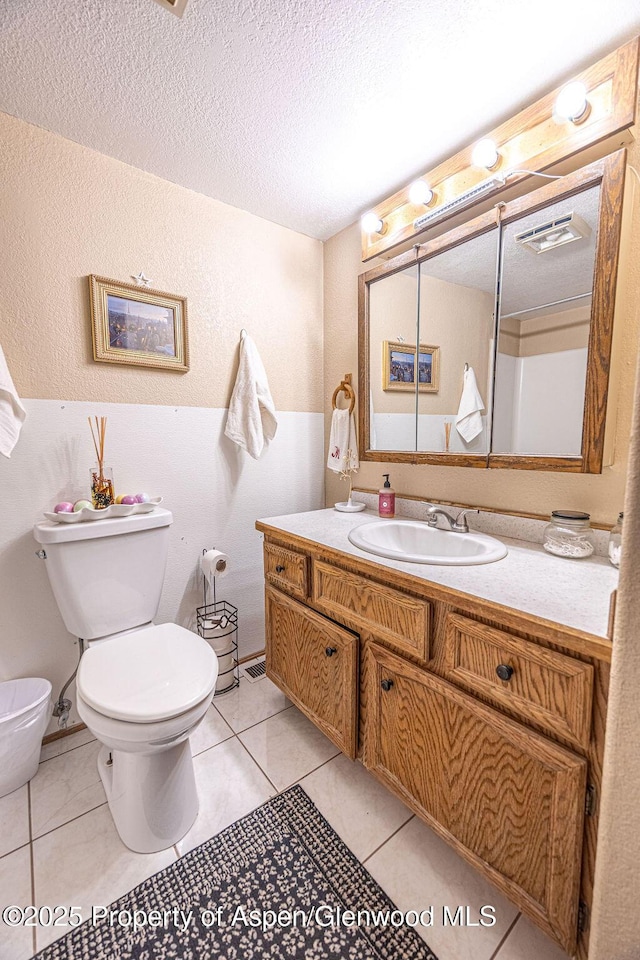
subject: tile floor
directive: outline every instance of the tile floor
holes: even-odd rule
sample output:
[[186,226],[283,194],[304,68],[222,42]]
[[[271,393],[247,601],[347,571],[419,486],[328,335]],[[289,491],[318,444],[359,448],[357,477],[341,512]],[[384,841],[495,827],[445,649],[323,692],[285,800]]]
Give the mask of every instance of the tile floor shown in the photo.
[[[253,684],[244,679],[236,690],[217,698],[191,742],[202,809],[192,829],[173,849],[152,855],[134,854],[123,845],[114,829],[96,767],[97,744],[85,730],[44,747],[39,771],[30,784],[0,800],[0,904],[80,905],[84,912],[92,905],[105,905],[291,784],[299,782],[333,827],[402,910],[434,908],[434,926],[421,931],[440,960],[565,960],[566,956],[359,764],[347,760],[280,692],[266,677]],[[26,960],[65,930],[60,928],[7,928],[0,920],[0,960]],[[443,906],[469,905],[474,916],[482,905],[493,905],[497,921],[494,927],[445,927],[439,922]]]

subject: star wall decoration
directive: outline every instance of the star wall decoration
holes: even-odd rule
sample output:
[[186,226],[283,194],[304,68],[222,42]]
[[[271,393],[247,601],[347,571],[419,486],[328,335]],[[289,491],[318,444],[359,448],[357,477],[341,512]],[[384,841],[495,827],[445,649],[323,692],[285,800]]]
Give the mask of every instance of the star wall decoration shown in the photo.
[[148,287],[152,281],[149,278],[145,277],[144,273],[141,271],[137,276],[131,275],[131,278],[137,283],[142,286]]

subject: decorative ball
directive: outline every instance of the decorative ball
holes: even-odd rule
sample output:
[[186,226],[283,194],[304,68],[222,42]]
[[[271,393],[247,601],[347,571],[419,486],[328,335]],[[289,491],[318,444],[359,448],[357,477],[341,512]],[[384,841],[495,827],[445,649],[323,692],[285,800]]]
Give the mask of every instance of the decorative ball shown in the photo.
[[135,501],[138,503],[148,503],[150,500],[150,496],[145,492],[135,494]]
[[134,505],[137,501],[134,495],[126,495],[122,497],[120,503],[128,505]]
[[115,500],[115,503],[118,504],[122,504],[123,500],[123,495],[118,495]]
[[82,499],[75,502],[73,506],[73,512],[78,512],[86,507],[92,509],[94,508],[90,500]]
[[73,512],[74,508],[74,504],[70,502],[65,501],[57,504],[54,508],[54,513],[68,513]]

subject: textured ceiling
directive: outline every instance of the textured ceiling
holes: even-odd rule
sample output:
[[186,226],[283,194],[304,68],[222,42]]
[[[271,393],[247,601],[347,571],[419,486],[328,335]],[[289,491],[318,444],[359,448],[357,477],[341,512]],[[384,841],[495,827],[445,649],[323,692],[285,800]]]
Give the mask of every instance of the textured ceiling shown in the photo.
[[268,0],[190,0],[181,20],[150,0],[0,0],[0,109],[159,176],[317,238],[326,239],[358,217],[367,208],[640,31],[639,0]]
[[[506,226],[504,231],[501,304],[502,316],[516,311],[534,311],[540,305],[590,292],[592,287],[601,189],[597,186],[559,200]],[[421,274],[495,295],[498,231],[494,229],[422,262]],[[515,242],[515,235],[571,213],[578,214],[591,230],[583,239],[536,254]],[[415,266],[406,269],[406,275],[415,283]]]

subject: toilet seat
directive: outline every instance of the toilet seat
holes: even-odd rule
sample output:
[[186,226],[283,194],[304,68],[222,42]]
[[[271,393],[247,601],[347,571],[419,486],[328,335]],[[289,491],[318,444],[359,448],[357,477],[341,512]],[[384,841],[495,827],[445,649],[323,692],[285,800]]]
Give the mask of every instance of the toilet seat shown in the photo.
[[135,723],[148,723],[174,717],[186,712],[209,696],[215,687],[218,670],[217,657],[204,639],[175,623],[147,626],[107,640],[86,650],[81,659],[77,677],[77,690],[85,702],[103,716]]

